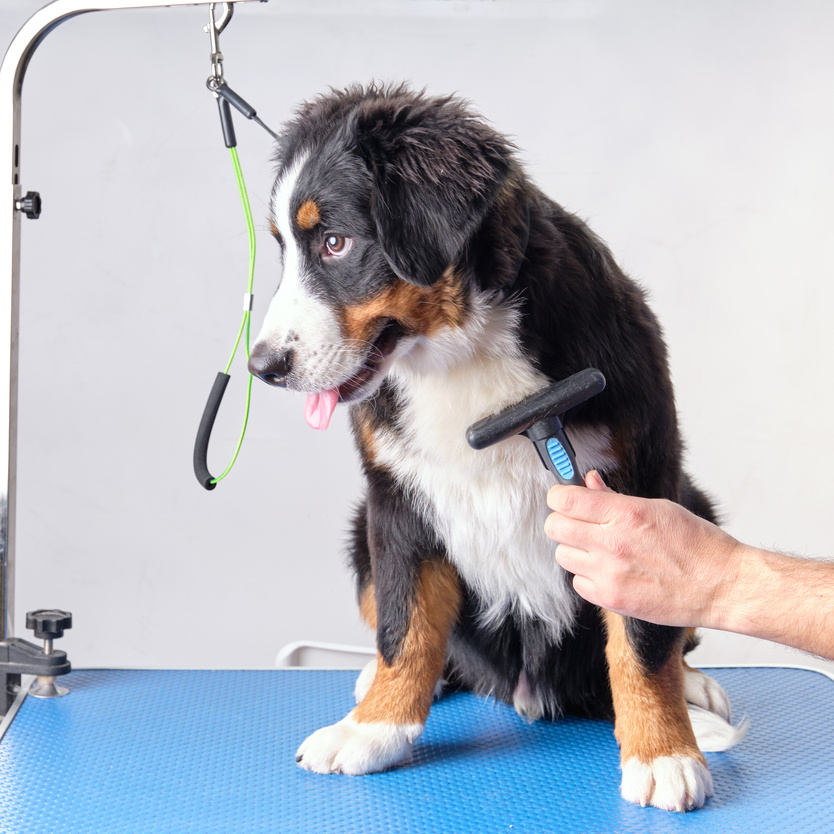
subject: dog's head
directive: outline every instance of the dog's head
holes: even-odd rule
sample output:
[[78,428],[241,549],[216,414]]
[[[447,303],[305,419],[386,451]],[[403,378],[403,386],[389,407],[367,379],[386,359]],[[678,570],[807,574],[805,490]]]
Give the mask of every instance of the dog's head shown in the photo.
[[282,277],[250,359],[250,371],[268,383],[308,393],[307,417],[312,426],[326,427],[336,403],[360,400],[373,395],[395,359],[429,343],[433,335],[463,326],[473,277],[473,240],[483,233],[485,220],[500,199],[514,166],[510,144],[454,98],[433,98],[407,89],[374,87],[327,94],[303,106],[282,134],[278,151],[279,169],[272,197],[272,227],[282,252]]

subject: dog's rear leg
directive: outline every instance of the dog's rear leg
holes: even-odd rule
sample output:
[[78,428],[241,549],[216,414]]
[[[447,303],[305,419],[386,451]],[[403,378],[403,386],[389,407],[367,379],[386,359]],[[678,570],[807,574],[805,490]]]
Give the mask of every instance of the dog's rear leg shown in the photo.
[[[460,607],[460,590],[457,574],[447,563],[436,560],[424,562],[419,572],[406,629],[394,657],[385,658],[380,652],[372,684],[361,701],[342,721],[313,733],[300,747],[297,754],[297,762],[306,769],[321,773],[363,774],[382,770],[403,760],[410,754],[412,744],[422,732],[429,712],[435,686],[443,670],[447,637]],[[379,622],[377,628],[385,628],[385,622]]]
[[[607,634],[606,650],[615,714],[615,734],[621,749],[622,776],[621,791],[623,798],[640,805],[650,804],[666,810],[683,811],[700,807],[713,792],[712,779],[705,758],[699,749],[690,723],[685,695],[684,665],[682,658],[683,631],[667,630],[663,633],[671,641],[657,668],[648,669],[627,633],[625,618],[605,611]],[[648,632],[656,627],[645,626]]]

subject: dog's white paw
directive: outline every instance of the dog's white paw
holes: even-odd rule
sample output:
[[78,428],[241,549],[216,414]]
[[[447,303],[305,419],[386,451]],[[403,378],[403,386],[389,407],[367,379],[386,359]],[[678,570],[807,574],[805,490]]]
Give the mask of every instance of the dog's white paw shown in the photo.
[[359,704],[366,696],[372,685],[376,675],[378,659],[375,657],[367,663],[360,673],[357,679],[354,690],[355,703]]
[[688,703],[718,715],[726,721],[731,723],[731,708],[729,698],[721,686],[714,680],[705,674],[695,669],[685,669],[685,698]]
[[642,806],[651,805],[665,810],[680,812],[700,808],[708,797],[713,795],[712,777],[708,767],[696,758],[686,755],[677,755],[656,758],[648,764],[632,758],[622,764],[621,794],[624,799]]
[[339,722],[316,731],[303,742],[296,754],[296,761],[304,769],[322,774],[337,773],[360,775],[384,770],[406,759],[410,754],[413,743],[423,731],[423,724],[403,725],[390,724],[382,722],[357,723],[349,716]]

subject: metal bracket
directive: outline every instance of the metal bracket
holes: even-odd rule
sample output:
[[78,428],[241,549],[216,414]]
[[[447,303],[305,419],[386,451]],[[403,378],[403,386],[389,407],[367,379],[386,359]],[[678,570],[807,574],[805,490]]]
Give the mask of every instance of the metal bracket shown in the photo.
[[19,638],[11,638],[0,644],[0,716],[5,715],[15,699],[22,675],[34,675],[52,678],[69,673],[72,669],[65,652],[56,650],[49,654],[44,653],[43,648]]

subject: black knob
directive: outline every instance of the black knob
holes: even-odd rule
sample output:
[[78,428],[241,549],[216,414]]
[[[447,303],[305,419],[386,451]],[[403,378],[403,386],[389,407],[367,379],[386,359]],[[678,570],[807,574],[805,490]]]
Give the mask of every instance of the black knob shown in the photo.
[[26,613],[26,628],[34,630],[35,637],[46,640],[59,639],[63,634],[64,630],[72,627],[72,616],[70,612],[55,610],[39,610]]
[[36,219],[40,216],[42,208],[42,202],[39,192],[30,191],[20,200],[16,204],[16,208],[26,214],[27,218],[32,219]]

